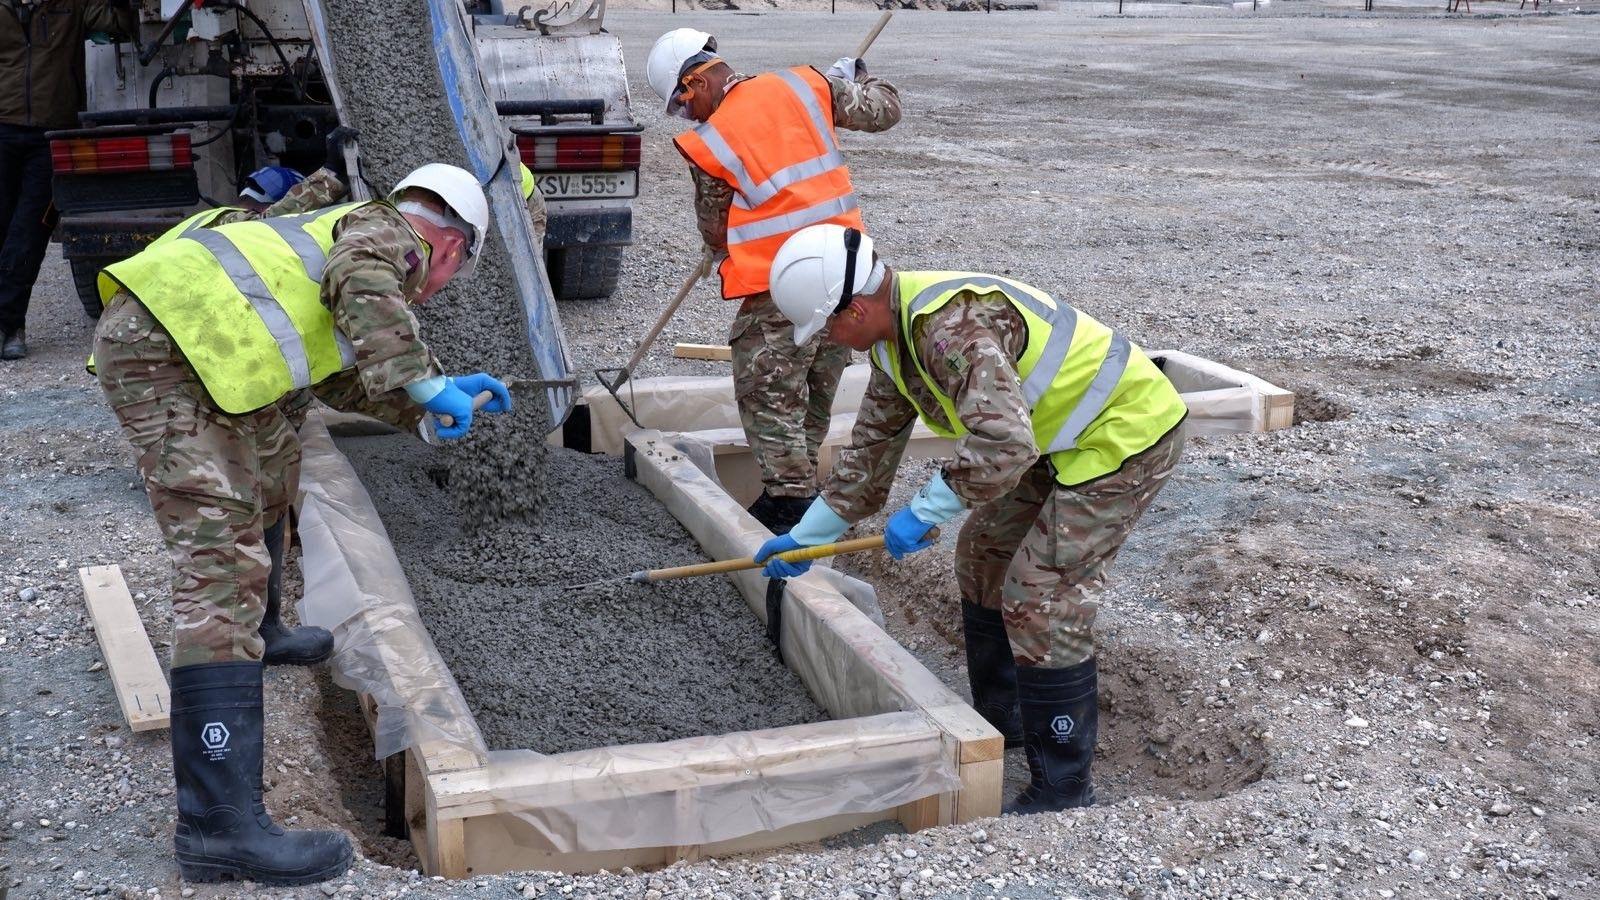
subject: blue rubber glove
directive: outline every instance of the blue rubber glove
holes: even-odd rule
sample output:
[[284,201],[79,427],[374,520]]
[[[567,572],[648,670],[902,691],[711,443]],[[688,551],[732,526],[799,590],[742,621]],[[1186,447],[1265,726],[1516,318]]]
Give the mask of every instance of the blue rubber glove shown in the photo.
[[435,433],[442,439],[457,439],[467,434],[470,428],[473,414],[472,397],[455,384],[455,380],[446,378],[441,388],[432,397],[420,402],[427,411],[436,416],[450,416],[454,421],[449,427],[439,422]]
[[933,544],[925,538],[928,531],[950,519],[964,508],[963,502],[949,487],[941,474],[935,474],[913,499],[907,508],[900,510],[890,518],[885,531],[885,547],[896,560]]
[[505,384],[486,373],[482,372],[463,376],[456,376],[451,379],[458,388],[472,398],[486,390],[494,395],[492,399],[482,407],[483,411],[491,413],[503,413],[511,411],[512,403],[509,391]]
[[776,557],[777,554],[791,550],[798,549],[802,546],[791,534],[783,534],[768,540],[758,550],[754,558],[757,563],[772,557],[763,568],[763,573],[766,577],[775,579],[799,577],[807,572],[812,565],[811,561],[791,563]]
[[922,521],[911,508],[904,508],[895,513],[888,521],[885,530],[885,548],[894,559],[898,560],[913,552],[932,546],[933,541],[926,539],[926,534],[936,526]]
[[[819,495],[811,504],[802,518],[789,533],[772,538],[763,544],[754,557],[754,561],[761,562],[776,554],[799,548],[830,543],[837,540],[849,527],[850,523],[833,511]],[[794,563],[772,558],[763,569],[763,574],[770,578],[793,578],[804,574],[812,566],[810,561]]]

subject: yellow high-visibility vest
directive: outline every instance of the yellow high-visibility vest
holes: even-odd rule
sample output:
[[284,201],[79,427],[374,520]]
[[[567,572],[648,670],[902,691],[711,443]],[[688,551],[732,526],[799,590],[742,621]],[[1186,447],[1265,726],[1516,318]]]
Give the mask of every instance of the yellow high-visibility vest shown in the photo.
[[122,288],[136,296],[167,331],[221,410],[237,414],[269,406],[290,391],[308,387],[354,365],[354,350],[348,338],[336,329],[331,311],[321,301],[320,283],[338,221],[364,203],[349,203],[316,211],[205,228],[221,211],[209,210],[184,221],[137,255],[103,269],[97,282],[103,303]]
[[[1117,471],[1126,459],[1150,447],[1181,422],[1188,410],[1172,384],[1136,345],[1086,314],[1020,282],[982,273],[936,272],[896,272],[900,331],[906,347],[914,347],[915,320],[938,311],[960,292],[1001,293],[1026,321],[1028,342],[1016,365],[1038,450],[1050,456],[1057,482],[1068,487]],[[940,405],[944,420],[918,407],[919,416],[934,433],[951,439],[969,433],[957,414],[955,404],[929,376],[916,351],[911,352],[915,372]],[[879,341],[871,350],[872,364],[893,377],[900,393],[916,406],[901,373],[900,342]]]

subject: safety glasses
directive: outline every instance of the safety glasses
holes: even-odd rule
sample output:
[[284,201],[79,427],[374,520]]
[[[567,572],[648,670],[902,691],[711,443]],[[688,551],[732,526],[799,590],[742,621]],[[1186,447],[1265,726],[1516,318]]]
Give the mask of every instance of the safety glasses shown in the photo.
[[695,97],[695,93],[688,85],[689,79],[720,62],[720,58],[714,57],[699,64],[680,75],[677,88],[674,92],[669,104],[668,113],[683,118],[688,118],[686,104]]

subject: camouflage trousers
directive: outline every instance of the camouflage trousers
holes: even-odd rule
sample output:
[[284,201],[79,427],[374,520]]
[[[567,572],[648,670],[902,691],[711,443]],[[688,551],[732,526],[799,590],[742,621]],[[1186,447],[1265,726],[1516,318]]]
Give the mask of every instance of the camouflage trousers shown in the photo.
[[293,426],[276,405],[245,415],[227,415],[215,406],[198,377],[164,329],[140,303],[125,292],[117,294],[99,320],[94,347],[97,376],[126,436],[138,452],[138,467],[174,568],[171,595],[173,618],[172,663],[173,667],[236,660],[260,660],[264,645],[258,633],[271,563],[262,532],[288,510],[297,490],[301,448]]
[[731,325],[729,338],[736,400],[745,434],[761,472],[767,492],[774,497],[811,497],[817,493],[816,474],[818,449],[828,433],[832,405],[843,370],[850,363],[850,348],[825,343],[820,336],[803,346],[794,345],[791,325],[765,292],[745,299]]
[[1081,485],[1062,487],[1056,481],[1047,457],[1036,463],[1010,493],[973,511],[959,535],[955,573],[965,601],[1001,611],[1017,665],[1059,668],[1080,664],[1094,655],[1092,627],[1100,603],[1095,594],[1132,528],[1172,473],[1180,457],[1184,440],[1181,425],[1148,449],[1127,460],[1119,471]]

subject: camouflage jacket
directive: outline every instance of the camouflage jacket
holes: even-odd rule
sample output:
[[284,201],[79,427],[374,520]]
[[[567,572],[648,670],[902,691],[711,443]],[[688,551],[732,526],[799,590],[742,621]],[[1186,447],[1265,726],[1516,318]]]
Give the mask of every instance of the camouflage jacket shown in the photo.
[[[958,417],[968,433],[956,441],[954,457],[943,469],[946,482],[968,508],[988,502],[1009,493],[1040,455],[1033,436],[1031,419],[1015,364],[1027,347],[1027,331],[1023,318],[1001,293],[962,291],[937,312],[916,320],[913,349],[898,335],[901,376],[916,403],[901,395],[892,377],[874,367],[848,447],[840,452],[822,494],[829,506],[847,520],[858,521],[883,507],[920,408],[936,422],[944,422],[944,412],[917,372],[908,353],[913,350],[941,391],[953,400]],[[895,315],[898,321],[898,292],[891,288]]]
[[237,222],[301,213],[333,205],[346,195],[347,188],[332,171],[323,167],[290,188],[284,197],[259,212],[246,209],[231,209],[212,222],[210,228]]
[[[278,404],[298,425],[314,396],[333,408],[365,414],[407,430],[415,427],[425,412],[400,388],[411,382],[443,373],[417,334],[417,326],[408,302],[426,279],[426,250],[396,211],[382,204],[352,211],[337,227],[335,244],[322,280],[322,295],[341,331],[350,336],[357,352],[356,368],[338,373],[307,390],[292,392]],[[235,210],[221,216],[213,225],[305,212],[336,204],[347,190],[333,173],[322,168],[295,186],[281,199],[263,211]]]
[[[897,88],[889,82],[861,74],[856,82],[833,76],[826,76],[831,91],[833,120],[836,127],[865,132],[882,132],[900,122],[901,108]],[[695,188],[695,208],[697,223],[705,245],[719,256],[725,254],[728,213],[735,192],[732,185],[705,172],[696,166],[690,165],[690,172]],[[736,74],[727,81],[727,89],[754,76]]]

